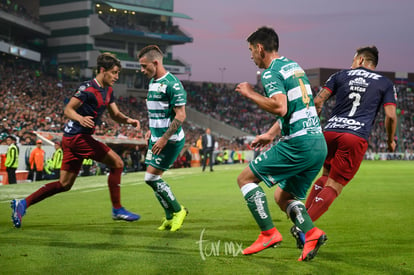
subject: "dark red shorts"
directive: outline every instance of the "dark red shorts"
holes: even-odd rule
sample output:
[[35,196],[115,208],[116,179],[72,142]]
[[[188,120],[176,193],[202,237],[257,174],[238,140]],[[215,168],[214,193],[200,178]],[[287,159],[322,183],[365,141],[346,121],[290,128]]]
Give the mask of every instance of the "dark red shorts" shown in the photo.
[[363,159],[365,153],[368,147],[368,143],[365,139],[349,133],[344,133],[328,131],[324,133],[328,148],[328,153],[323,167],[329,170],[329,177],[345,186],[355,175],[357,172]]
[[82,165],[83,159],[89,158],[101,162],[106,155],[110,148],[105,144],[94,139],[91,135],[85,134],[79,134],[72,137],[63,137],[62,140],[63,157],[61,169],[69,172],[78,173]]

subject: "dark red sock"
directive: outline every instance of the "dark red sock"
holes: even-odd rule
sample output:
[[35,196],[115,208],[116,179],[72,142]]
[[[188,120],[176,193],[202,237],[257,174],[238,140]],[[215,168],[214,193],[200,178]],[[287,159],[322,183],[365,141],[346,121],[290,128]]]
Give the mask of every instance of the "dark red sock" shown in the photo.
[[55,181],[44,185],[25,199],[27,207],[41,201],[46,198],[54,195],[61,192],[66,191],[62,186],[60,182],[59,181]]
[[325,185],[328,178],[328,176],[321,176],[313,185],[309,194],[306,201],[305,205],[306,209],[310,209],[309,208],[317,195],[319,194]]
[[110,173],[108,177],[108,186],[109,188],[111,201],[114,208],[117,209],[121,208],[122,206],[120,202],[120,190],[121,176],[123,169],[124,168],[111,168]]
[[311,205],[307,210],[308,213],[312,220],[312,221],[316,221],[319,217],[327,211],[329,207],[337,197],[338,195],[336,191],[336,190],[329,186],[325,186],[322,190],[314,199]]

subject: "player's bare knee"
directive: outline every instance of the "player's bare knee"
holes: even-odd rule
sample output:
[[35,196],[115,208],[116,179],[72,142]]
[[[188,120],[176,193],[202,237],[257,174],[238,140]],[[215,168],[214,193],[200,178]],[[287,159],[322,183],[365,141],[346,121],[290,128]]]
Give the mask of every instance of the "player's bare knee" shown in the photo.
[[282,211],[285,211],[287,203],[287,201],[283,199],[279,196],[278,197],[275,193],[275,201],[276,203]]
[[121,160],[121,162],[117,162],[113,168],[118,169],[123,169],[124,168],[124,164]]
[[74,184],[66,183],[68,184],[61,183],[61,190],[62,192],[66,192],[70,190],[73,185]]
[[335,190],[338,196],[340,194],[344,186],[344,185],[330,178],[329,177],[325,186],[328,187],[329,187]]
[[237,183],[240,188],[241,188],[246,184],[248,183],[245,179],[241,173],[237,178]]
[[110,167],[110,168],[119,169],[123,169],[124,167],[124,163],[120,157],[115,157],[117,158],[113,158],[111,162],[106,165]]
[[258,179],[254,176],[249,167],[246,167],[239,175],[237,178],[237,182],[240,188],[249,183],[255,182],[256,184],[258,181]]
[[282,211],[285,211],[288,204],[294,199],[293,195],[285,191],[278,186],[275,191],[274,196],[274,197],[276,203]]

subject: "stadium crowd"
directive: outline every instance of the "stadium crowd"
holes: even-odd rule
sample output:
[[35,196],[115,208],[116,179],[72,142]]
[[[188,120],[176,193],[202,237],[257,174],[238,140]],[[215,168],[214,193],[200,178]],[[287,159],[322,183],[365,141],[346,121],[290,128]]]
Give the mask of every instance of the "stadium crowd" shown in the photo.
[[198,84],[184,81],[183,83],[188,93],[188,102],[190,106],[201,112],[209,115],[214,118],[224,122],[237,128],[254,135],[265,132],[274,122],[274,117],[273,117],[250,102],[242,98],[239,94],[234,91],[235,87],[231,87],[227,85],[223,85],[211,83],[202,83]]
[[[35,145],[36,136],[32,131],[40,131],[61,132],[65,121],[63,110],[65,105],[73,94],[78,84],[69,85],[60,81],[58,77],[45,74],[38,65],[3,54],[0,63],[0,142],[4,143],[4,139],[11,134],[17,137],[19,145]],[[233,87],[226,85],[210,83],[199,83],[183,81],[188,94],[188,105],[195,109],[212,117],[254,135],[262,133],[274,122],[274,118],[256,107],[248,101],[241,99],[240,95],[234,92]],[[145,102],[134,97],[117,97],[117,104],[131,116],[141,121],[142,130],[138,133],[128,125],[120,125],[109,118],[106,112],[103,118],[103,123],[97,127],[95,135],[109,136],[120,138],[142,138],[148,129],[148,123]],[[398,114],[400,126],[397,135],[401,142],[397,142],[401,147],[396,150],[411,156],[413,152],[414,137],[410,134],[414,129],[414,93],[408,85],[397,85],[398,97]],[[386,152],[386,139],[384,127],[384,115],[382,111],[377,118],[369,143],[369,152]],[[195,146],[205,130],[201,127],[187,122],[183,125],[186,132],[187,144]],[[218,144],[217,149],[229,148],[235,151],[244,149],[244,140],[238,139],[228,140],[217,136]],[[334,104],[334,99],[328,102],[322,114],[321,119],[323,125]]]
[[[204,83],[198,84],[190,82],[183,82],[188,92],[189,105],[201,112],[208,114],[217,119],[254,135],[265,132],[274,121],[273,117],[267,113],[256,107],[248,101],[241,98],[239,94],[235,93],[233,89],[224,85],[209,83]],[[396,85],[398,98],[397,113],[399,120],[399,127],[396,138],[402,140],[396,143],[402,148],[397,148],[397,152],[413,153],[414,145],[414,136],[411,134],[414,130],[414,93],[411,88],[406,85]],[[369,142],[369,150],[373,152],[387,152],[386,138],[386,134],[384,126],[384,112],[382,109],[377,117]],[[335,104],[335,99],[333,98],[326,103],[321,115],[321,122],[324,126]],[[314,97],[319,89],[318,87],[313,87]],[[256,86],[257,92],[261,90]]]
[[[16,136],[21,144],[34,144],[34,138],[33,131],[38,131],[61,132],[65,121],[63,114],[63,110],[65,105],[73,94],[77,85],[70,85],[64,84],[55,77],[46,75],[38,68],[32,68],[25,62],[20,63],[12,58],[7,58],[3,54],[0,66],[0,107],[1,127],[2,137],[6,134],[12,134]],[[125,137],[142,137],[142,131],[138,133],[130,127],[112,122],[107,113],[103,119],[103,123],[97,127],[95,135],[101,135],[112,136],[120,138]],[[118,105],[128,110],[130,116],[137,118],[145,125],[146,120],[145,109],[146,111],[145,103],[137,101],[135,98],[121,98],[118,99]]]

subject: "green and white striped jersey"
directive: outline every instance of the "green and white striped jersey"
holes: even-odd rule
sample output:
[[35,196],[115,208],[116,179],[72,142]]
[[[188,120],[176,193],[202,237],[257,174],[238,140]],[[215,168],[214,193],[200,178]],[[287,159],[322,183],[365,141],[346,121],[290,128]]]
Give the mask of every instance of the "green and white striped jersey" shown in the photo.
[[281,128],[282,140],[285,140],[301,136],[308,136],[322,135],[322,131],[317,113],[314,104],[311,87],[308,79],[303,69],[295,62],[284,57],[273,60],[268,69],[263,72],[261,79],[267,97],[271,97],[276,94],[282,93],[287,96],[287,102],[288,106],[286,115],[283,117],[278,117],[279,123]]
[[[187,95],[181,82],[174,75],[169,72],[167,72],[164,76],[158,79],[152,79],[150,80],[147,98],[147,106],[149,118],[149,128],[151,132],[151,142],[156,142],[167,130],[175,117],[174,107],[186,105]],[[170,137],[169,141],[179,141],[184,139],[185,135],[181,126],[174,135]]]

